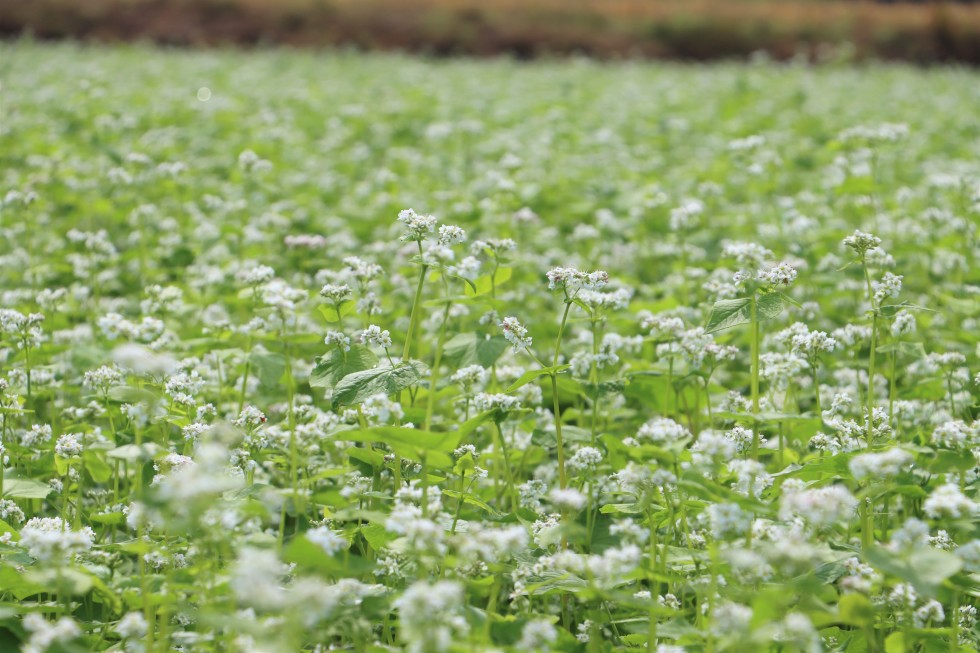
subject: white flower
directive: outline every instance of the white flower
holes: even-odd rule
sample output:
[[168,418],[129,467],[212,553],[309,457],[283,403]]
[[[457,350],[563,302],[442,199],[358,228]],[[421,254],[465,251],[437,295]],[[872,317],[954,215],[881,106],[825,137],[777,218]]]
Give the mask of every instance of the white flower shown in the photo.
[[854,516],[858,503],[856,498],[842,485],[833,485],[815,489],[805,489],[785,481],[782,486],[783,492],[780,501],[779,517],[783,520],[789,520],[798,517],[816,528],[832,527],[838,525],[845,526]]
[[914,333],[916,329],[916,320],[914,315],[910,311],[902,310],[895,314],[891,327],[892,334],[896,336],[906,334]]
[[316,528],[308,530],[304,535],[307,539],[321,548],[326,554],[331,556],[347,548],[348,544],[347,540],[325,526],[321,526]]
[[786,263],[781,263],[770,268],[760,269],[757,274],[758,280],[775,286],[789,286],[797,277],[797,270]]
[[381,347],[386,349],[392,347],[392,341],[388,330],[382,330],[378,325],[369,325],[366,329],[361,332],[358,337],[359,342]]
[[440,581],[431,585],[425,581],[418,581],[407,589],[392,603],[399,614],[399,635],[408,645],[409,653],[442,653],[449,650],[452,646],[469,632],[469,625],[463,615],[466,604],[462,585],[452,581]]
[[901,290],[903,277],[889,272],[885,272],[881,280],[872,282],[873,297],[877,305],[885,299],[897,296]]
[[464,242],[466,238],[466,232],[460,227],[453,225],[441,225],[438,231],[438,242],[443,245],[451,245]]
[[351,288],[346,284],[325,284],[319,292],[320,296],[328,299],[335,304],[349,298],[352,293]]
[[934,429],[931,438],[932,442],[941,446],[952,449],[957,449],[965,447],[972,447],[980,441],[980,426],[976,422],[968,425],[961,420],[950,420],[942,423]]
[[950,518],[955,519],[974,516],[977,512],[977,504],[963,494],[956,483],[948,483],[937,488],[923,501],[923,509],[928,517],[933,519]]
[[36,559],[47,562],[63,561],[73,554],[89,550],[94,545],[95,533],[90,527],[83,527],[79,530],[73,530],[59,517],[34,517],[23,526],[20,533],[20,545],[28,550],[29,554]]
[[881,239],[869,233],[863,232],[859,230],[855,230],[853,234],[843,239],[843,244],[852,249],[859,255],[864,255],[869,251],[878,247],[882,243]]
[[748,532],[752,521],[751,515],[743,510],[738,504],[730,503],[713,503],[705,510],[707,515],[713,537],[717,539],[725,539],[733,537],[738,537]]
[[335,345],[345,352],[350,351],[350,338],[341,332],[335,331],[329,331],[324,339],[324,344],[329,345]]
[[56,444],[55,449],[56,455],[62,458],[71,458],[79,456],[83,449],[81,444],[78,440],[79,434],[70,433],[61,435]]
[[513,350],[517,352],[528,349],[532,343],[532,338],[527,335],[528,331],[515,317],[505,317],[499,325],[502,328],[504,337],[513,345]]
[[66,644],[81,636],[82,632],[76,622],[71,617],[60,617],[56,622],[49,622],[39,612],[33,612],[25,615],[22,621],[24,627],[31,633],[30,637],[22,646],[21,653],[42,653],[49,650],[54,644]]
[[148,628],[146,621],[141,612],[132,611],[123,616],[117,624],[116,629],[117,633],[124,639],[135,639],[142,638],[146,633]]
[[866,478],[891,478],[909,469],[915,459],[912,454],[900,448],[894,448],[878,453],[868,453],[860,454],[851,459],[849,463],[849,468],[855,479],[860,480]]
[[601,463],[603,457],[602,453],[599,449],[589,446],[583,446],[576,451],[566,464],[572,469],[589,470],[595,470],[597,466]]
[[574,488],[563,488],[565,489],[553,488],[549,494],[548,497],[552,504],[561,509],[572,511],[578,511],[583,509],[586,505],[588,501],[586,496]]
[[521,637],[516,646],[519,650],[531,652],[538,651],[547,651],[556,640],[558,635],[556,628],[551,622],[543,620],[533,620],[527,622],[523,628]]
[[505,412],[521,409],[521,400],[517,397],[512,396],[500,393],[479,393],[473,397],[473,403],[476,409],[481,412],[490,411],[498,411]]
[[427,238],[429,233],[434,231],[436,223],[436,218],[429,215],[421,215],[416,213],[413,209],[409,208],[399,212],[397,220],[406,226],[406,233],[402,236],[402,240],[407,241],[421,241]]

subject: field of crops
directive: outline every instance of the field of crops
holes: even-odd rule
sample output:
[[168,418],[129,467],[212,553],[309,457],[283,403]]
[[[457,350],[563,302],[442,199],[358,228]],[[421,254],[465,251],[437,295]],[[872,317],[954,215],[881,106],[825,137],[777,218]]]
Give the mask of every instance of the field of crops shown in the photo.
[[0,522],[0,651],[47,652],[208,653],[555,651],[928,653],[977,651],[980,566],[980,373],[976,335],[980,326],[980,74],[951,68],[600,64],[582,60],[528,64],[274,51],[242,53],[8,45],[0,47],[0,407],[2,443]]

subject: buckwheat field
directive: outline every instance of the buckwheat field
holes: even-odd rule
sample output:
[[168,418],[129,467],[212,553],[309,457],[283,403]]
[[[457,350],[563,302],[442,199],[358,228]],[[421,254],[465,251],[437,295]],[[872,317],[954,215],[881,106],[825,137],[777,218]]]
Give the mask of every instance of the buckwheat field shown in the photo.
[[766,63],[696,65],[437,61],[386,55],[156,51],[141,47],[84,48],[21,43],[0,47],[0,333],[2,445],[0,520],[0,651],[45,652],[598,652],[965,653],[978,650],[980,382],[976,333],[980,327],[980,77],[974,70],[876,65],[843,69]]

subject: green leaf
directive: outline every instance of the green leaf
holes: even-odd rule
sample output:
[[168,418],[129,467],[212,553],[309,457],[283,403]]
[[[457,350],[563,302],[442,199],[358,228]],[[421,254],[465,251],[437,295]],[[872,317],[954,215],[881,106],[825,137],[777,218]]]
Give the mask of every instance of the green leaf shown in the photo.
[[900,356],[918,359],[925,358],[927,354],[923,345],[921,342],[910,342],[901,341],[889,343],[876,348],[877,353],[885,354],[896,352]]
[[[707,332],[711,333],[751,322],[751,297],[732,299],[720,300],[713,305],[706,325]],[[782,293],[770,293],[758,296],[756,301],[757,311],[757,318],[760,322],[776,318],[781,314],[787,300]]]
[[782,312],[784,308],[784,295],[781,293],[773,293],[760,296],[757,301],[758,315],[759,322],[764,321],[778,317]]
[[373,523],[364,524],[359,527],[360,532],[368,543],[377,550],[381,549],[385,546],[393,539],[393,535],[388,532],[381,524]]
[[[470,494],[462,494],[462,501],[467,504],[477,507],[486,512],[492,516],[496,516],[500,514],[497,511],[485,502]],[[461,496],[459,492],[452,490],[444,490],[442,494],[451,498],[458,500]]]
[[347,375],[374,368],[378,362],[378,358],[367,346],[354,344],[347,353],[337,348],[317,360],[314,368],[311,373],[309,382],[312,387],[332,387]]
[[381,367],[348,374],[336,384],[333,395],[334,403],[340,405],[352,405],[362,402],[369,397],[378,394],[393,395],[419,382],[426,373],[426,366],[421,361],[409,361],[394,367]]
[[294,563],[301,568],[322,573],[331,576],[352,577],[371,572],[374,567],[373,563],[357,556],[351,555],[329,556],[322,548],[305,537],[297,537],[283,550],[283,557],[286,562]]
[[159,400],[158,396],[149,390],[122,385],[117,385],[109,389],[108,394],[110,400],[121,403],[154,405]]
[[383,426],[339,432],[335,434],[336,440],[371,443],[376,442],[384,443],[401,456],[413,459],[419,459],[425,456],[429,462],[439,467],[450,467],[454,464],[448,455],[458,447],[461,436],[458,431],[440,433],[402,427]]
[[750,308],[751,299],[747,298],[719,300],[713,305],[706,324],[706,330],[710,333],[747,323],[751,321]]
[[3,486],[3,497],[10,498],[43,499],[47,497],[52,491],[51,486],[35,479],[14,478],[8,477],[4,477]]
[[846,624],[863,628],[872,625],[874,621],[874,607],[868,598],[862,594],[858,593],[849,593],[843,595],[838,602],[838,612],[841,622]]
[[495,285],[498,287],[511,278],[513,270],[508,267],[499,267],[492,279],[490,274],[483,275],[479,277],[473,282],[464,287],[465,294],[470,297],[479,296],[491,293]]
[[457,460],[453,468],[454,473],[461,476],[466,473],[474,470],[476,466],[471,452],[468,452]]
[[317,309],[326,322],[333,324],[338,322],[344,317],[354,312],[357,304],[352,300],[343,300],[339,306],[339,317],[338,310],[331,304],[321,304],[317,306]]
[[88,450],[83,452],[84,467],[89,474],[96,483],[105,483],[112,477],[112,468],[94,451]]
[[458,368],[476,364],[489,369],[508,348],[509,344],[505,337],[497,335],[491,336],[475,333],[458,334],[445,343],[444,350],[445,361]]
[[25,572],[25,579],[31,583],[45,586],[47,590],[74,596],[80,596],[89,592],[93,586],[93,578],[91,574],[72,568],[63,568],[59,570],[53,569],[31,569]]
[[120,446],[107,452],[107,457],[130,461],[130,462],[140,460],[146,461],[151,460],[164,451],[161,446],[153,442],[147,442],[140,445],[132,444]]
[[904,633],[900,631],[897,631],[890,634],[885,640],[885,653],[905,653],[907,652]]
[[569,368],[569,364],[557,365],[559,366],[544,367],[529,371],[523,374],[508,387],[505,392],[509,393],[514,391],[527,384],[540,376],[547,375],[557,374]]
[[935,596],[938,588],[944,581],[959,572],[964,563],[957,555],[930,547],[921,547],[902,555],[897,554],[875,546],[864,553],[865,559],[880,571],[910,583],[921,593],[931,597]]
[[256,376],[264,388],[269,389],[276,387],[285,372],[286,366],[286,362],[285,358],[282,354],[274,353],[268,353],[252,352],[249,357],[249,360]]

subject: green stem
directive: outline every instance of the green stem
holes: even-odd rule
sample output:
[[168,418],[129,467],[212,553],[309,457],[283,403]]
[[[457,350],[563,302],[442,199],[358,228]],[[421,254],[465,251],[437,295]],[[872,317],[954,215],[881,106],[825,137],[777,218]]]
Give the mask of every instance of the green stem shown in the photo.
[[441,362],[447,332],[447,328],[451,303],[447,301],[444,311],[430,378],[425,417],[423,430],[428,431],[431,426],[431,422],[434,411],[436,388],[439,379]]
[[753,417],[753,429],[752,456],[754,460],[759,460],[759,440],[760,440],[758,415],[760,411],[759,399],[760,353],[760,324],[758,318],[758,307],[756,295],[752,294],[750,303],[751,313],[751,326],[752,330],[751,341],[752,366],[751,371],[751,390]]
[[[420,273],[411,311],[409,327],[406,336],[405,344],[401,360],[405,361],[409,359],[413,343],[414,336],[421,313],[420,309],[424,283],[428,265],[422,264],[420,269]],[[422,254],[421,240],[418,244],[420,257]]]
[[866,424],[868,448],[872,448],[873,432],[873,421],[872,416],[874,405],[874,382],[876,359],[878,315],[876,310],[872,317],[871,347],[869,358],[869,365],[867,398],[867,407]]
[[812,379],[814,388],[815,408],[818,418],[822,414],[819,384],[817,370],[817,364],[815,360],[811,362]]
[[751,326],[752,330],[751,345],[752,364],[751,377],[751,393],[753,412],[757,414],[760,410],[759,405],[760,344],[760,330],[759,326],[757,300],[754,294],[751,297],[750,309],[751,307]]
[[[557,378],[557,374],[553,371],[550,375],[553,399],[553,408],[556,431],[557,450],[559,477],[559,487],[564,490],[567,486],[567,478],[565,468],[565,462],[562,431],[562,426]],[[561,343],[568,316],[572,302],[566,301],[565,307],[556,342],[552,364],[553,368],[558,365]]]

